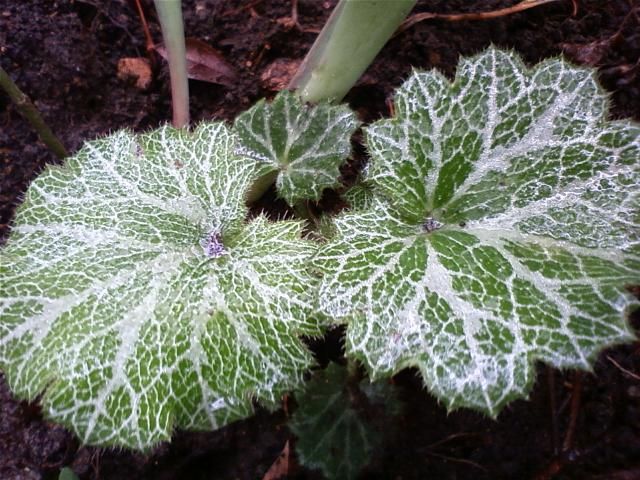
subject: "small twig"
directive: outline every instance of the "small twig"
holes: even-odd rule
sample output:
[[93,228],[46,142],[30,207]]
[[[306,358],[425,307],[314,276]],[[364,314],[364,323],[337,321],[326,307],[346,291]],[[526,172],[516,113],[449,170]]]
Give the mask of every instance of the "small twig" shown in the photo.
[[142,26],[144,32],[145,40],[145,45],[148,57],[152,65],[155,65],[155,45],[149,29],[143,9],[140,0],[135,0],[137,10]]
[[573,448],[574,438],[581,403],[582,381],[582,372],[575,372],[574,377],[571,400],[570,418],[562,448],[564,452],[569,451]]
[[455,433],[443,438],[424,447],[419,450],[423,450],[424,449],[429,450],[441,445],[460,438],[473,437],[481,435],[480,433],[472,432],[469,433],[465,432]]
[[25,95],[13,81],[4,69],[0,65],[0,85],[16,105],[20,112],[27,120],[38,134],[40,138],[46,145],[58,158],[63,159],[69,155],[62,143],[54,134],[45,122],[37,109],[27,95]]
[[[573,444],[581,402],[582,380],[582,373],[577,371],[574,375],[571,397],[570,417],[561,452],[556,453],[554,457],[550,463],[534,476],[534,480],[551,480],[568,464],[577,460],[584,452],[574,448]],[[557,442],[554,438],[554,452],[556,448]]]
[[391,118],[395,117],[395,105],[392,98],[387,98],[385,101],[387,107],[389,112],[389,117]]
[[577,15],[578,11],[578,0],[571,0],[572,2],[572,17],[574,17]]
[[486,472],[488,470],[482,465],[467,459],[457,457],[453,457],[433,451],[434,448],[460,438],[465,438],[478,436],[482,433],[470,432],[463,432],[459,433],[455,433],[434,442],[426,446],[419,449],[419,451],[429,455],[449,461],[470,465]]
[[[95,8],[97,12],[97,14],[92,23],[92,28],[97,18],[101,15],[105,17],[111,24],[125,32],[128,37],[134,42],[138,41],[138,36],[133,34],[125,25],[117,20],[109,14],[108,9],[108,3],[100,0],[74,0],[78,3],[89,5]],[[138,51],[137,47],[134,48]]]
[[549,404],[551,415],[551,434],[553,453],[556,456],[559,452],[559,431],[557,417],[557,403],[555,385],[555,372],[552,367],[547,366],[547,376],[549,396]]
[[621,365],[608,355],[605,357],[616,367],[621,371],[632,378],[636,379],[636,380],[640,381],[640,375],[636,374],[625,368],[621,366]]
[[552,480],[557,478],[557,474],[561,472],[566,466],[579,462],[583,458],[587,457],[610,443],[613,433],[606,433],[600,436],[593,444],[586,448],[574,448],[570,450],[561,452],[556,456],[543,468],[533,476],[533,480]]
[[296,29],[301,32],[306,33],[319,33],[320,29],[315,28],[311,27],[304,27],[299,23],[298,4],[298,0],[291,0],[291,9],[290,16],[277,19],[276,22],[283,26],[287,30]]
[[[452,22],[474,20],[485,20],[504,16],[523,11],[549,3],[560,1],[561,0],[523,0],[515,5],[497,10],[485,12],[449,14],[442,14],[426,12],[415,14],[405,20],[400,26],[394,35],[396,35],[401,32],[424,20],[435,19]],[[574,0],[573,1],[574,16],[577,8]]]
[[473,461],[461,458],[453,457],[433,452],[428,451],[427,454],[435,457],[443,459],[447,461],[465,464],[474,467],[483,471],[487,473],[487,469],[483,466]]
[[243,6],[230,10],[228,10],[222,13],[222,16],[234,15],[239,13],[245,10],[251,9],[263,1],[264,0],[255,0],[251,1],[247,4]]

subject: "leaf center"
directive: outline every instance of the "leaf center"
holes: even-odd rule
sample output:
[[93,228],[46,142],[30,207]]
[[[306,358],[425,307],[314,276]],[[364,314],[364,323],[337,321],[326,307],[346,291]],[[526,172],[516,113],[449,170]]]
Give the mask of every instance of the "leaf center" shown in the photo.
[[215,231],[210,231],[207,235],[200,243],[203,248],[204,252],[207,257],[213,258],[217,258],[227,253],[227,252],[222,241],[222,238],[219,232]]
[[432,217],[427,217],[423,223],[422,224],[422,228],[425,233],[429,233],[439,229],[443,227],[444,225],[443,223],[439,221]]

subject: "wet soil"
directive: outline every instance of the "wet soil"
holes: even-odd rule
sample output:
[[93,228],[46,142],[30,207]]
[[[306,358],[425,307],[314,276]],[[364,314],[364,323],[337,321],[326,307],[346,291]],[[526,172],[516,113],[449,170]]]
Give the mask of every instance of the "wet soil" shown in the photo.
[[[635,343],[603,352],[592,373],[557,372],[540,365],[537,383],[528,401],[515,401],[495,421],[466,410],[448,413],[424,390],[415,371],[404,371],[393,380],[406,407],[389,430],[361,478],[388,479],[506,479],[515,478],[604,479],[640,479],[640,343]],[[144,39],[133,0],[7,0],[0,4],[0,64],[34,101],[48,123],[71,152],[77,150],[84,141],[123,127],[140,131],[170,120],[168,72],[161,60],[154,66],[152,83],[145,91],[116,75],[120,58],[146,56]],[[579,10],[572,16],[573,1],[563,0],[504,18],[483,21],[450,23],[442,21],[422,22],[395,36],[346,99],[365,122],[389,115],[391,93],[413,69],[437,68],[452,76],[459,56],[475,53],[491,44],[514,49],[530,63],[563,53],[578,62],[597,66],[602,84],[611,94],[611,118],[640,117],[640,3],[636,0],[574,0]],[[14,401],[0,376],[0,479],[56,479],[61,466],[70,466],[83,479],[206,479],[261,479],[292,436],[287,430],[285,411],[270,413],[260,410],[255,417],[209,433],[177,432],[172,442],[146,454],[81,446],[71,433],[43,419],[37,405]],[[336,1],[299,0],[300,29],[281,21],[290,15],[290,0],[184,0],[186,32],[217,48],[239,73],[232,86],[191,81],[192,120],[223,119],[229,121],[261,97],[270,95],[285,81],[293,63],[303,58]],[[58,161],[43,145],[4,94],[0,92],[0,241],[7,236],[14,209],[29,183],[46,164]],[[516,4],[507,0],[420,0],[414,12],[475,12]],[[341,359],[339,331],[312,345],[321,362]],[[352,182],[363,162],[361,146],[353,161],[344,168],[344,182]],[[149,0],[144,1],[153,35],[159,41],[159,28]],[[320,478],[319,474],[297,466],[291,478]],[[329,193],[318,209],[335,210],[341,204]],[[283,210],[269,195],[259,205],[272,211]]]

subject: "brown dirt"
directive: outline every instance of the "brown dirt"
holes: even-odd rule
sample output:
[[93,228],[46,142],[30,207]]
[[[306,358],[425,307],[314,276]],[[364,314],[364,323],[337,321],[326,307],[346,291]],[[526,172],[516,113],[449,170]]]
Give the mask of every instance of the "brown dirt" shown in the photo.
[[[640,373],[640,343],[604,352],[593,373],[581,377],[569,372],[554,372],[542,367],[530,400],[513,402],[495,422],[467,410],[448,415],[422,388],[415,372],[407,371],[393,379],[407,405],[394,430],[390,430],[362,478],[507,479],[511,478],[640,479],[640,384],[627,371]],[[71,152],[87,140],[125,126],[140,131],[170,120],[168,74],[165,65],[157,64],[151,86],[144,92],[116,75],[120,58],[145,56],[144,40],[132,1],[120,0],[7,0],[0,5],[0,63],[32,99]],[[476,52],[491,44],[515,49],[531,63],[565,51],[577,61],[597,65],[602,83],[612,94],[611,117],[640,117],[640,6],[637,0],[578,0],[578,15],[571,17],[571,0],[567,0],[497,20],[454,23],[439,21],[423,22],[398,35],[389,43],[346,99],[366,122],[388,115],[388,98],[413,68],[437,68],[452,76],[458,57]],[[271,414],[261,411],[254,417],[211,433],[177,433],[171,444],[161,446],[150,455],[82,447],[70,433],[43,420],[37,406],[14,401],[0,377],[0,479],[56,478],[60,467],[69,465],[84,479],[262,478],[290,436],[283,411]],[[336,1],[299,0],[301,30],[277,22],[290,14],[289,0],[184,0],[186,32],[219,49],[240,74],[232,87],[191,81],[192,119],[231,119],[262,96],[269,96],[287,73],[287,64],[303,57]],[[15,206],[29,183],[45,165],[56,161],[4,95],[0,92],[0,240],[6,236]],[[414,11],[471,12],[512,5],[514,0],[421,0]],[[571,448],[563,454],[554,453],[554,435],[561,444],[572,412],[570,398],[578,383],[582,394]],[[334,332],[312,346],[322,361],[340,358],[340,332]],[[362,163],[362,148],[358,146],[356,159],[344,168],[345,181],[352,181]],[[155,39],[161,38],[150,0],[145,1]],[[319,209],[336,208],[336,195],[328,194]],[[315,473],[298,467],[296,478],[321,478]],[[260,205],[281,211],[268,195]],[[550,409],[551,391],[555,397],[555,412]],[[555,436],[551,417],[557,420]]]

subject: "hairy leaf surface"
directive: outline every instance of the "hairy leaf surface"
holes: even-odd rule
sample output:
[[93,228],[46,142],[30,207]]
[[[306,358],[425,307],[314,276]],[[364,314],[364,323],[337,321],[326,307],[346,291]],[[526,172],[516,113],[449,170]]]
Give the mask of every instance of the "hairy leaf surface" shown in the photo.
[[170,437],[174,428],[213,429],[252,413],[252,399],[272,405],[283,392],[299,384],[313,358],[296,335],[318,333],[318,328],[309,321],[311,280],[304,267],[315,246],[301,237],[302,223],[293,221],[271,223],[261,216],[247,223],[244,197],[255,176],[255,165],[235,155],[237,140],[222,123],[202,124],[192,134],[167,127],[139,136],[123,131],[88,144],[62,167],[48,168],[31,186],[19,210],[9,242],[0,253],[0,366],[16,395],[33,400],[40,394],[47,417],[71,427],[85,443],[145,448]]
[[291,92],[285,91],[278,94],[270,104],[261,99],[254,107],[236,117],[235,128],[242,142],[241,153],[253,159],[263,168],[259,169],[263,175],[272,174],[276,175],[276,187],[279,195],[292,205],[301,200],[319,200],[325,188],[338,186],[339,168],[351,152],[350,138],[359,124],[354,114],[348,107],[322,104],[313,107],[305,105]]
[[554,58],[528,70],[516,55],[493,49],[461,62],[453,83],[436,72],[416,73],[397,91],[395,118],[379,121],[365,131],[371,158],[366,180],[375,193],[362,210],[344,214],[335,221],[336,238],[316,257],[316,266],[324,275],[319,298],[322,311],[348,324],[347,353],[361,360],[375,377],[390,375],[409,365],[419,368],[426,384],[449,408],[468,405],[494,416],[508,400],[527,395],[534,378],[533,364],[537,359],[558,367],[590,368],[590,363],[603,347],[633,338],[625,318],[633,301],[624,286],[640,283],[640,127],[625,121],[607,122],[607,98],[591,72]]

